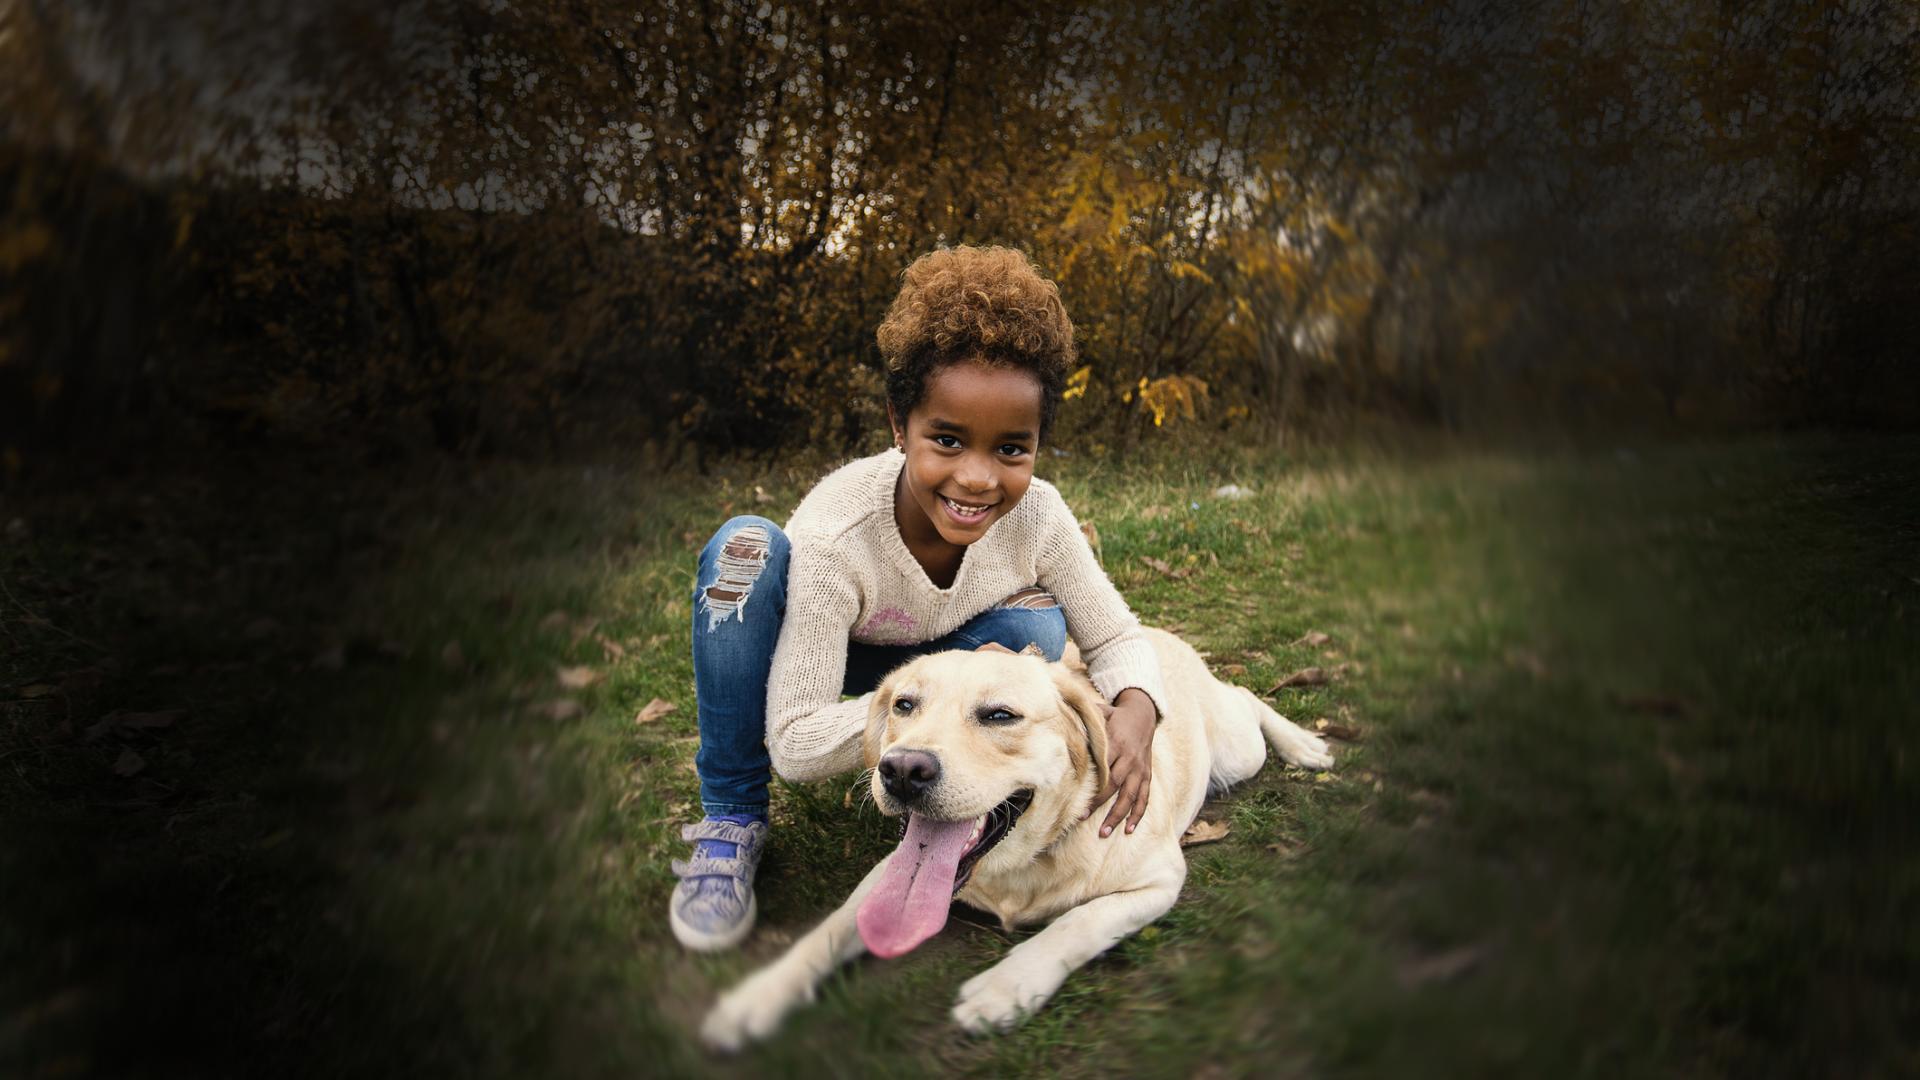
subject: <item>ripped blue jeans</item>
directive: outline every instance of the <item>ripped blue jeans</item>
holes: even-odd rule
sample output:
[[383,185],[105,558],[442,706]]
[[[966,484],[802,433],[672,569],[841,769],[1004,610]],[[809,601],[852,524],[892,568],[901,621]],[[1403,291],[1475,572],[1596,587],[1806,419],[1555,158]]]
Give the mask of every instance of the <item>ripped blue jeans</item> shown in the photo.
[[[696,759],[706,814],[766,813],[771,766],[765,743],[767,690],[773,655],[785,613],[790,541],[771,520],[755,516],[733,517],[714,534],[701,553],[693,598],[692,643],[700,742]],[[889,670],[918,655],[951,649],[972,649],[990,642],[1018,651],[1031,644],[1058,661],[1066,643],[1065,618],[1050,596],[1035,588],[1020,591],[940,638],[919,644],[888,646],[849,642],[843,693],[862,694],[874,689]]]

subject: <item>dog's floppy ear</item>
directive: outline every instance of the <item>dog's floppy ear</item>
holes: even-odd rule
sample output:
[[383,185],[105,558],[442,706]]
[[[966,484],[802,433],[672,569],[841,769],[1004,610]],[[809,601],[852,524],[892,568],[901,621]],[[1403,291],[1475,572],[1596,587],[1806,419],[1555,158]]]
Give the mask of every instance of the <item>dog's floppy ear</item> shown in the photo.
[[1084,741],[1069,739],[1069,756],[1077,773],[1083,773],[1090,769],[1096,780],[1096,797],[1107,788],[1109,777],[1108,745],[1104,704],[1095,688],[1083,677],[1057,663],[1051,668],[1054,684],[1061,697],[1064,708],[1084,734]]
[[886,728],[894,693],[894,678],[889,674],[873,692],[870,699],[866,726],[862,738],[863,766],[868,769],[877,767],[884,744]]

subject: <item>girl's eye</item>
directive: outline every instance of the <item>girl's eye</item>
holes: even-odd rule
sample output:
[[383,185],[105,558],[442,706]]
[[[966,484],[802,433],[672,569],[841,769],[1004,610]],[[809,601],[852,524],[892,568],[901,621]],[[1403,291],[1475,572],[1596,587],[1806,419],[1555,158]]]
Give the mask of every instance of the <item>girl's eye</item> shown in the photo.
[[958,439],[951,435],[942,434],[933,436],[933,440],[939,445],[945,448],[956,448],[960,445]]
[[1025,448],[1016,444],[1006,444],[1000,448],[1000,452],[1005,456],[1010,457],[1019,457],[1027,452]]
[[1008,724],[1021,719],[1018,715],[1004,708],[994,708],[994,709],[981,712],[978,717],[982,723],[991,724]]
[[916,704],[913,699],[903,697],[895,700],[893,707],[895,712],[904,715],[912,712]]

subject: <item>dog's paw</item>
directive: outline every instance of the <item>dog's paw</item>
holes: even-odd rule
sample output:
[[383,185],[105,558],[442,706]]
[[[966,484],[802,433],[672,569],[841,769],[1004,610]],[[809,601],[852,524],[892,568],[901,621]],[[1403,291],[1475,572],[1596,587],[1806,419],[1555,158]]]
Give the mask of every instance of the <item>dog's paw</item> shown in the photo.
[[723,1053],[734,1053],[755,1042],[763,1041],[775,1031],[793,1003],[789,996],[766,992],[764,987],[756,988],[751,980],[722,997],[708,1013],[701,1026],[700,1035],[703,1044],[710,1050]]
[[1322,770],[1332,768],[1335,762],[1323,737],[1296,727],[1293,731],[1286,732],[1283,741],[1284,745],[1279,747],[1280,755],[1287,763],[1311,770]]
[[996,967],[975,976],[962,986],[951,1017],[967,1033],[979,1035],[1009,1030],[1044,1004],[1053,988],[1021,979],[1019,973]]

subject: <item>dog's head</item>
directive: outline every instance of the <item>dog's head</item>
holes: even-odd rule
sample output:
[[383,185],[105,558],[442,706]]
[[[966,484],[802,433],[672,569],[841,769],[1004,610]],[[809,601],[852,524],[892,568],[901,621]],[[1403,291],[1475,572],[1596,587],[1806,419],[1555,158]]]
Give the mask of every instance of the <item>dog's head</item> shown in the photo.
[[[991,873],[1025,865],[1082,817],[1107,780],[1106,733],[1101,698],[1083,676],[1031,654],[952,651],[923,656],[892,672],[873,694],[863,747],[876,803],[886,815],[908,815],[907,835],[889,865],[901,864],[902,888],[936,888],[937,881],[951,882],[938,900],[940,922],[952,897],[975,873]],[[909,933],[870,935],[864,907],[862,930],[874,952],[893,956],[925,939],[898,946],[925,929],[925,920],[915,921]],[[909,903],[905,892],[888,892],[885,880],[877,892],[899,906]],[[936,899],[930,894],[917,900],[930,911]]]

